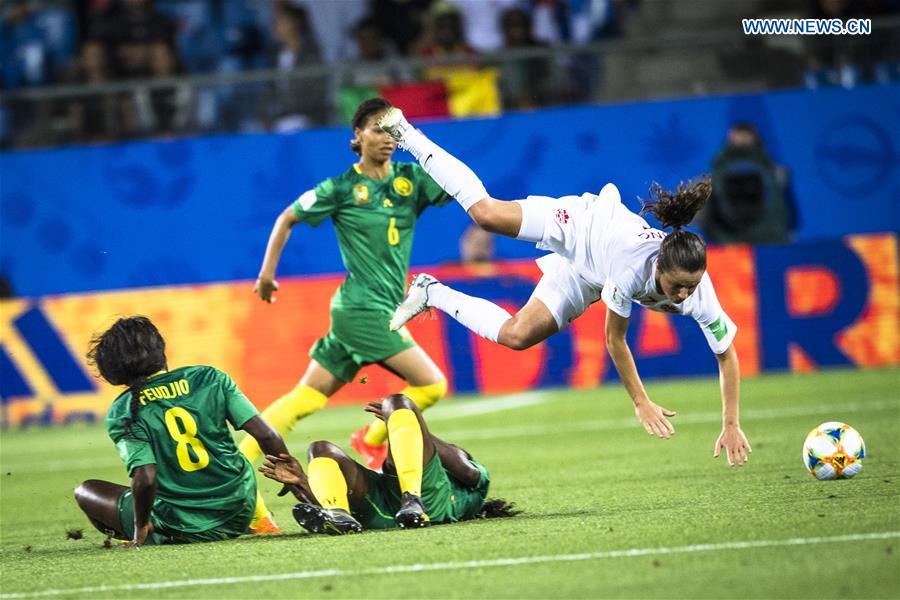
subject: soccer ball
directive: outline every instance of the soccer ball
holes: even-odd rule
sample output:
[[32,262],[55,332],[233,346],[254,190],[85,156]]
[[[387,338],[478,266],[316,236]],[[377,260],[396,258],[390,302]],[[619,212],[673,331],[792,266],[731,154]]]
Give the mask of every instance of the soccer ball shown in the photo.
[[862,468],[862,461],[865,457],[865,445],[863,439],[855,429],[844,423],[838,422],[826,422],[811,431],[807,437],[803,447],[803,462],[808,471],[820,480],[842,479],[851,478],[858,474]]

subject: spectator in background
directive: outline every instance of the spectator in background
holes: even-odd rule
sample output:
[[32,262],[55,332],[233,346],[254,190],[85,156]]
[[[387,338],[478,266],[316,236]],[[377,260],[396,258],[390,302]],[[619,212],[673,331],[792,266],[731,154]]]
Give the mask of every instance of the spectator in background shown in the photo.
[[[464,24],[462,15],[456,7],[443,1],[434,5],[426,22],[426,27],[422,37],[418,43],[417,55],[424,57],[447,57],[452,56],[467,57],[475,55],[476,51],[466,41],[464,35]],[[424,78],[429,79],[437,79],[459,71],[460,67],[456,65],[441,65],[428,67],[424,71]],[[462,60],[463,64],[472,64],[471,60]]]
[[29,86],[52,84],[65,65],[71,61],[75,48],[76,22],[73,14],[61,6],[46,6],[33,0],[7,0],[0,3],[2,18],[0,24],[0,86],[7,89]]
[[460,239],[460,260],[462,264],[469,265],[491,263],[494,259],[495,249],[494,236],[476,224],[470,224]]
[[386,37],[391,41],[401,54],[407,55],[412,53],[414,43],[421,38],[425,28],[426,15],[434,0],[371,0],[371,13],[380,26]]
[[[324,120],[326,105],[325,95],[326,83],[323,78],[318,77],[308,78],[285,77],[275,85],[274,96],[269,107],[272,126],[276,131],[290,131],[304,128]],[[272,62],[278,70],[288,73],[299,67],[320,64],[320,53],[316,39],[311,27],[307,11],[303,7],[284,1],[278,3],[275,14],[274,31],[277,46]]]
[[[76,142],[98,142],[114,139],[118,130],[122,98],[114,94],[93,94],[73,99],[67,106],[67,113],[71,135]],[[111,71],[109,58],[106,47],[100,40],[88,39],[82,44],[75,70],[71,77],[72,83],[90,85],[100,85],[111,81]]]
[[368,0],[341,0],[337,1],[307,0],[290,0],[293,4],[305,7],[311,20],[312,27],[318,34],[317,38],[322,61],[328,63],[351,60],[355,57],[354,48],[354,40],[348,34],[357,22],[364,18],[368,11]]
[[[806,36],[805,43],[809,47],[808,69],[804,76],[806,87],[837,86],[851,88],[870,80],[885,81],[885,71],[897,70],[897,54],[890,49],[895,47],[889,29],[874,29],[870,35],[854,36]],[[900,12],[900,4],[895,0],[810,0],[809,16],[820,19],[874,18],[883,15]]]
[[440,1],[433,6],[426,21],[426,27],[421,38],[418,43],[417,55],[428,57],[454,55],[471,55],[476,53],[475,49],[467,43],[464,33],[464,23],[462,13],[453,5],[445,1]]
[[464,37],[473,48],[479,52],[488,52],[496,50],[503,44],[503,36],[501,30],[501,15],[510,9],[523,4],[522,0],[446,0],[460,11],[465,29]]
[[[170,135],[182,132],[186,129],[190,118],[191,102],[191,87],[184,84],[177,84],[172,87],[154,88],[145,96],[141,96],[142,101],[139,106],[143,113],[141,118],[145,130],[164,135]],[[171,78],[183,72],[173,47],[166,43],[158,42],[151,45],[149,59],[150,75],[155,78]]]
[[[390,41],[386,38],[376,18],[368,17],[358,22],[353,29],[353,36],[357,46],[359,61],[366,63],[382,63],[398,57],[397,52]],[[408,71],[402,64],[390,64],[382,67],[368,66],[364,69],[354,70],[351,85],[375,87],[397,83],[409,79],[410,75]]]
[[[503,62],[500,83],[504,107],[508,109],[525,109],[545,105],[549,98],[549,87],[552,83],[550,66],[545,58],[526,58]],[[505,49],[537,48],[545,46],[533,37],[531,15],[522,9],[512,8],[502,13],[501,22]]]
[[175,51],[175,22],[166,15],[156,10],[152,0],[123,0],[119,3],[110,5],[108,9],[93,19],[90,37],[104,41],[110,52],[116,78],[142,78],[151,76],[154,46],[161,43],[167,45]]
[[787,169],[774,163],[766,153],[763,143],[755,127],[748,123],[734,123],[729,130],[725,146],[712,162],[712,194],[706,205],[696,219],[708,242],[721,244],[734,243],[771,244],[787,243],[791,232],[796,228],[796,220],[790,196]]

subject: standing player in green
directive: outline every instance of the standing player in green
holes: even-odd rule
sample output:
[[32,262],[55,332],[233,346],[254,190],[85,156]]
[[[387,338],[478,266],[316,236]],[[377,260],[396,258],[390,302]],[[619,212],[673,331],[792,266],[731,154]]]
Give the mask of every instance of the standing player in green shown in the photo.
[[[308,367],[295,388],[264,410],[263,417],[283,435],[290,431],[298,420],[322,408],[328,399],[353,378],[362,366],[375,363],[405,379],[409,386],[402,391],[421,409],[429,408],[447,392],[446,377],[422,349],[417,346],[407,330],[391,331],[388,326],[392,313],[404,296],[414,229],[418,217],[430,206],[443,206],[451,199],[418,164],[390,161],[397,143],[376,124],[391,104],[378,97],[361,103],[352,120],[354,137],[349,146],[361,159],[339,177],[329,178],[303,194],[279,215],[270,236],[262,266],[254,291],[266,302],[274,302],[273,293],[279,288],[274,276],[280,257],[293,227],[300,222],[314,227],[330,217],[334,225],[342,258],[349,275],[331,299],[331,322],[329,331],[312,346]],[[387,454],[385,425],[378,419],[352,435],[351,444],[371,468],[379,469]],[[249,437],[244,439],[239,448],[252,461],[261,456],[257,443]]]
[[[190,366],[167,370],[164,340],[148,317],[121,318],[106,332],[92,340],[88,358],[108,383],[128,386],[128,390],[118,396],[109,410],[104,423],[132,479],[131,488],[106,481],[88,479],[75,490],[76,502],[100,531],[128,541],[131,546],[150,544],[206,542],[233,538],[247,532],[258,503],[257,482],[252,466],[238,450],[227,424],[247,432],[268,452],[287,453],[282,437],[259,416],[256,410],[227,374],[209,366]],[[300,488],[305,488],[305,475],[300,472]]]

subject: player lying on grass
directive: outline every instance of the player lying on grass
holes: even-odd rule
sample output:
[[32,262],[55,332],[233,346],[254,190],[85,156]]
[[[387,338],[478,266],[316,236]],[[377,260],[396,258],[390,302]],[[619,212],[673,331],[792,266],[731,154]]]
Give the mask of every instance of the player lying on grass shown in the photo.
[[[208,366],[191,366],[168,370],[163,337],[147,317],[120,318],[110,329],[91,340],[88,360],[110,384],[129,387],[113,401],[105,420],[107,431],[115,444],[132,480],[130,488],[103,480],[87,480],[75,490],[75,500],[98,530],[120,539],[131,540],[127,545],[204,542],[233,538],[247,532],[258,503],[257,483],[253,468],[234,443],[228,424],[251,435],[270,455],[288,452],[281,436],[265,422],[227,374]],[[303,472],[296,471],[297,494],[304,496],[308,490]]]
[[352,459],[337,446],[327,441],[315,441],[309,448],[309,486],[319,505],[305,501],[304,474],[297,460],[288,454],[268,455],[259,472],[288,486],[301,502],[294,507],[294,517],[302,527],[314,533],[344,534],[368,529],[413,528],[478,518],[505,517],[517,514],[511,505],[502,500],[486,500],[490,481],[488,470],[461,448],[443,441],[429,432],[419,408],[411,399],[400,393],[370,404],[365,408],[387,425],[389,451],[381,474],[366,468]]
[[706,265],[706,245],[699,236],[683,229],[705,203],[712,189],[708,178],[678,187],[674,194],[654,184],[642,211],[651,213],[666,227],[673,227],[670,234],[651,228],[645,220],[622,205],[618,189],[610,182],[599,193],[555,198],[532,196],[520,201],[502,201],[490,197],[480,179],[468,167],[411,126],[398,109],[392,107],[378,123],[404,148],[408,149],[438,184],[459,202],[473,220],[484,229],[529,242],[553,253],[536,261],[544,274],[526,305],[514,315],[489,301],[460,293],[424,273],[414,278],[405,301],[398,307],[390,324],[392,330],[401,327],[412,317],[430,307],[437,307],[480,336],[516,350],[526,349],[555,334],[585,312],[591,304],[601,299],[607,307],[605,332],[608,351],[633,402],[637,416],[648,433],[668,439],[675,431],[669,419],[676,413],[651,402],[640,378],[626,338],[633,301],[655,311],[689,315],[697,321],[719,365],[723,411],[723,428],[714,446],[714,457],[724,449],[730,466],[744,464],[751,448],[739,425],[739,361],[733,342],[737,327],[719,305]]

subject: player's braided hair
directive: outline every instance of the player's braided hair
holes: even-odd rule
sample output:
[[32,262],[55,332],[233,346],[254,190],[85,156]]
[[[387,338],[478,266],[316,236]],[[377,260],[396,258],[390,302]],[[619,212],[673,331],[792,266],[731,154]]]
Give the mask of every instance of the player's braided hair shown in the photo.
[[475,518],[480,519],[514,517],[522,512],[515,509],[515,504],[501,499],[487,499],[482,508]]
[[680,182],[674,192],[668,191],[655,182],[650,185],[648,192],[648,199],[640,199],[642,204],[641,214],[652,214],[665,227],[671,227],[674,231],[665,237],[661,244],[658,261],[658,268],[664,272],[669,271],[676,267],[688,272],[694,272],[706,269],[706,245],[701,237],[682,228],[690,223],[707,202],[712,190],[711,178],[707,175],[688,183]]
[[[351,126],[354,131],[356,128],[363,129],[370,116],[376,113],[391,107],[392,105],[386,100],[382,98],[371,98],[362,102],[358,107],[351,121]],[[361,155],[361,143],[354,137],[350,142],[350,149],[356,154]]]
[[90,365],[96,366],[101,377],[111,384],[128,386],[131,396],[129,416],[125,423],[126,432],[130,431],[132,424],[137,420],[141,387],[145,384],[149,376],[166,368],[165,341],[150,319],[143,316],[118,319],[107,331],[95,336],[91,339],[86,357]]

